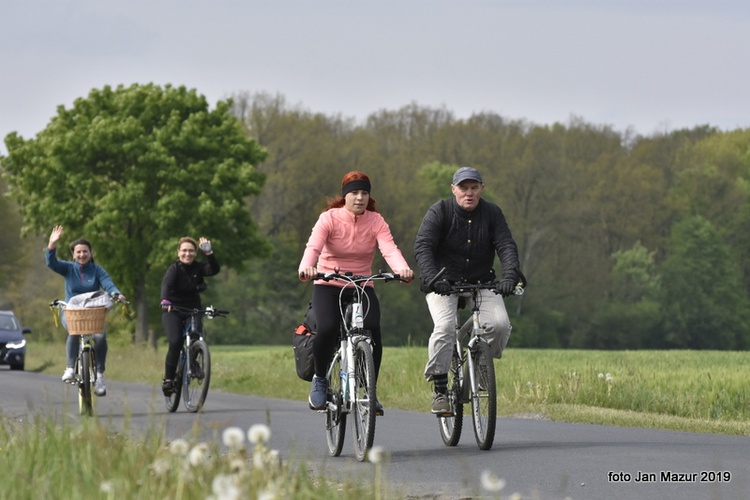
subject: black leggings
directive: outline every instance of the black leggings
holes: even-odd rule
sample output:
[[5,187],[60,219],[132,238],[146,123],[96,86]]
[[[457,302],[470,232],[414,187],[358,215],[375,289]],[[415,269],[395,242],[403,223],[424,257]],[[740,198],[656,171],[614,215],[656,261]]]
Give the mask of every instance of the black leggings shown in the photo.
[[[165,361],[164,379],[174,380],[176,370],[179,360],[180,351],[183,346],[183,336],[186,322],[190,320],[190,315],[171,311],[162,313],[162,323],[168,343],[168,349]],[[202,317],[198,317],[198,328],[202,331]]]
[[[339,299],[340,287],[327,285],[313,285],[312,305],[317,323],[317,333],[314,340],[313,346],[315,365],[315,374],[320,377],[324,377],[333,355],[339,345],[339,326],[340,322]],[[368,299],[363,299],[364,307],[367,312],[364,323],[364,328],[370,330],[373,343],[373,353],[376,381],[378,376],[382,358],[382,350],[380,320],[380,306],[373,287],[366,287],[366,294],[369,299],[369,310],[368,306]],[[344,297],[351,298],[354,290],[347,290],[344,291]]]

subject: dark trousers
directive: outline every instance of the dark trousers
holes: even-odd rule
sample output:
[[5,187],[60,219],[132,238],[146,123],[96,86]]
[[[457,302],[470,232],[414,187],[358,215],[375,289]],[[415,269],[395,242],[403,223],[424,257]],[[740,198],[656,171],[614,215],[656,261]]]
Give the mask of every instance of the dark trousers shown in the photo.
[[[320,377],[324,377],[333,355],[339,345],[339,326],[340,322],[339,299],[340,288],[336,286],[322,285],[313,285],[312,305],[317,323],[317,331],[313,345],[313,352],[315,363],[315,374]],[[373,287],[367,287],[365,292],[369,300],[363,299],[363,307],[367,312],[364,322],[364,328],[371,331],[376,381],[378,376],[382,358],[382,348],[380,322],[380,305]],[[344,297],[349,298],[353,297],[353,290],[344,290]]]
[[[190,319],[190,315],[173,311],[162,313],[162,323],[168,343],[168,349],[165,361],[164,379],[174,380],[175,374],[179,360],[180,351],[183,345],[184,331],[187,323]],[[202,331],[202,318],[198,318],[198,325],[199,331]]]

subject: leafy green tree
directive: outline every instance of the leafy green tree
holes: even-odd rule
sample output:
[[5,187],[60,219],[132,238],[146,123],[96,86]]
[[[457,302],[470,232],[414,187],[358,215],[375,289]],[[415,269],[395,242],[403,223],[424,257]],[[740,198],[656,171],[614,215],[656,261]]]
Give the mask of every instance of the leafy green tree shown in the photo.
[[230,113],[231,101],[221,101],[211,110],[206,99],[195,91],[180,87],[135,84],[128,87],[93,89],[86,98],[78,98],[70,109],[60,106],[48,126],[33,139],[25,140],[13,132],[5,138],[9,156],[0,159],[11,195],[19,204],[23,218],[23,232],[46,233],[55,224],[65,225],[69,239],[84,234],[93,244],[99,258],[122,290],[135,303],[137,315],[135,340],[146,340],[148,328],[148,309],[156,311],[159,300],[158,284],[167,266],[176,256],[178,238],[185,235],[205,236],[211,239],[223,264],[228,267],[240,266],[251,257],[267,253],[267,245],[259,234],[246,205],[247,198],[259,193],[265,177],[253,167],[265,158],[265,150],[247,136],[240,122]]
[[666,324],[665,341],[669,347],[700,349],[742,349],[750,345],[750,304],[743,285],[738,267],[727,245],[722,241],[718,232],[710,222],[700,216],[688,217],[674,226],[668,257],[662,265],[662,300]]

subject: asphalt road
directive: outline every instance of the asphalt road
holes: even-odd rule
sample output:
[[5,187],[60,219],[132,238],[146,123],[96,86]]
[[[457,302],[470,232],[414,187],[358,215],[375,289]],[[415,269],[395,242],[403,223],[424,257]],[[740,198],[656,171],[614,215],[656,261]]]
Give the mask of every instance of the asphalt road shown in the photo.
[[[502,418],[498,420],[495,444],[490,451],[480,451],[476,446],[470,421],[465,420],[461,441],[457,447],[446,447],[439,436],[436,418],[429,414],[388,409],[386,400],[386,415],[377,419],[375,443],[386,451],[385,479],[404,496],[415,499],[477,498],[483,494],[480,478],[482,471],[488,470],[507,482],[502,494],[504,499],[516,492],[530,499],[729,499],[750,498],[750,437],[729,436],[563,423],[521,418]],[[246,430],[255,423],[267,423],[272,430],[271,447],[280,451],[283,458],[335,477],[347,477],[354,473],[373,478],[372,464],[356,462],[348,432],[342,457],[328,457],[322,415],[307,409],[306,402],[244,396],[211,391],[202,414],[189,414],[181,407],[175,414],[168,414],[156,386],[108,381],[108,396],[97,399],[97,411],[101,422],[115,430],[122,430],[124,426],[134,432],[164,425],[170,438],[189,435],[198,422],[203,439],[209,439],[226,426],[238,426]],[[3,368],[0,372],[0,414],[3,418],[24,419],[36,414],[54,414],[58,418],[79,419],[76,390],[55,376],[24,372],[12,372]]]

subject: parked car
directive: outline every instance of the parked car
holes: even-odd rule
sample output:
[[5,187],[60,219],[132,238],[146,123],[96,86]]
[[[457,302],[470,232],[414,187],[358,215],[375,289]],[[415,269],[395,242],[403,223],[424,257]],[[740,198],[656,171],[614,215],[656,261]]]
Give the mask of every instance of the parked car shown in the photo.
[[25,363],[26,343],[25,334],[32,333],[28,327],[22,327],[12,311],[0,310],[0,365],[9,365],[11,370],[24,370]]

